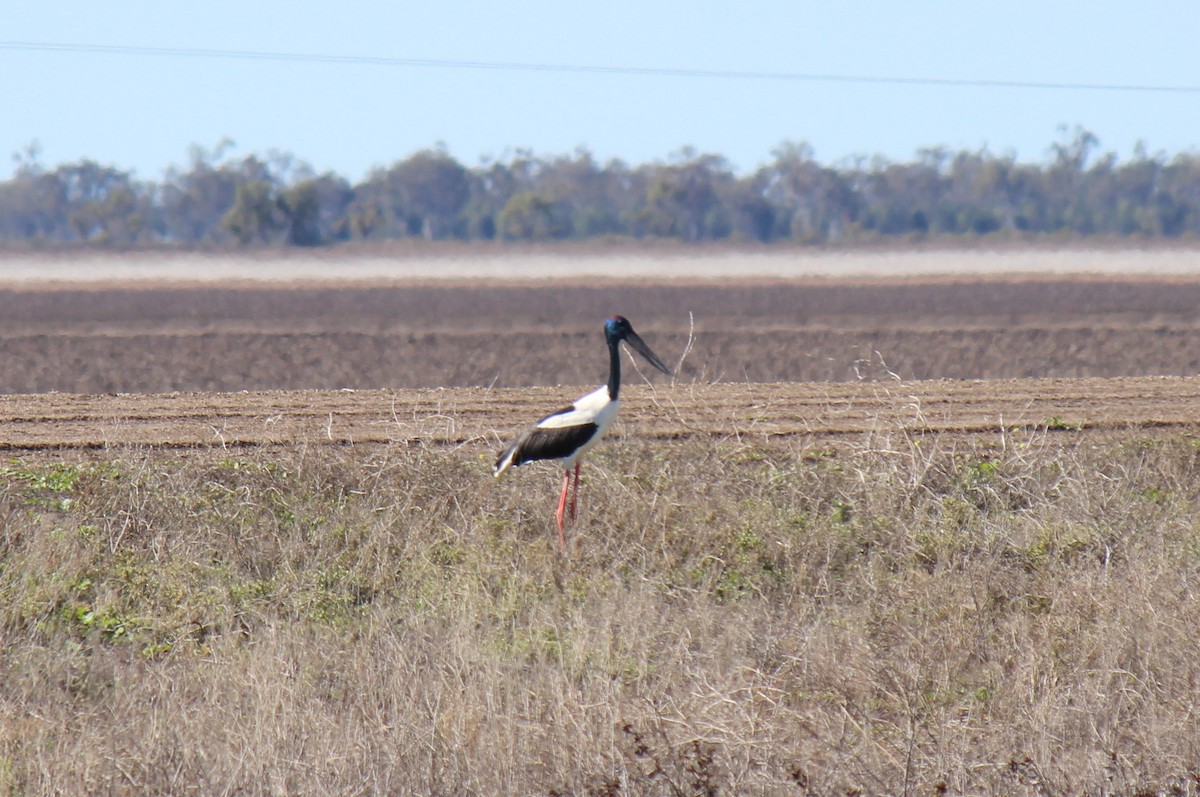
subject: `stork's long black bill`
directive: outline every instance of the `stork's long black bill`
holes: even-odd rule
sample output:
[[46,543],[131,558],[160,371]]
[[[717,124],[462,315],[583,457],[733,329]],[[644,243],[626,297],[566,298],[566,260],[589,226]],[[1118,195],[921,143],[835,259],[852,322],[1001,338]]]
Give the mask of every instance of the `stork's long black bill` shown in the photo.
[[664,374],[670,375],[670,371],[660,358],[655,354],[636,332],[630,331],[625,337],[626,342],[652,365]]

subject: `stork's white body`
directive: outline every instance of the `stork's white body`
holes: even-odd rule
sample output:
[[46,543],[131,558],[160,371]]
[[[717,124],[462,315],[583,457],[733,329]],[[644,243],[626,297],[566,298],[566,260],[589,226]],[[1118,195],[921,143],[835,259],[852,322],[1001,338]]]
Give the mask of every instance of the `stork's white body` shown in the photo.
[[527,433],[508,450],[493,472],[497,478],[511,468],[522,447],[536,448],[539,430],[556,430],[559,434],[574,429],[578,429],[578,443],[568,455],[560,458],[564,467],[570,469],[582,455],[592,448],[609,430],[617,418],[620,400],[611,399],[607,385],[601,387],[575,401],[571,407],[545,417],[529,429]]

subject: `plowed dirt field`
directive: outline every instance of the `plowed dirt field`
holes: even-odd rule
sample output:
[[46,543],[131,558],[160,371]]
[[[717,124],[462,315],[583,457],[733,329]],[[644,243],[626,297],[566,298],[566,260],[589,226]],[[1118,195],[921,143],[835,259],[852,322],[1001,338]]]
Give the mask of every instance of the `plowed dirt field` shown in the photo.
[[[1200,293],[1200,255],[1196,250],[1072,252],[1033,250],[1011,252],[912,252],[851,258],[805,255],[588,258],[513,255],[510,260],[421,260],[425,267],[443,266],[447,277],[403,276],[409,262],[349,258],[346,262],[265,259],[257,281],[254,262],[227,258],[157,261],[152,258],[0,260],[0,395],[0,446],[12,449],[121,445],[216,446],[294,443],[431,441],[455,445],[487,439],[491,444],[603,380],[606,363],[599,325],[608,314],[623,313],[678,374],[674,387],[657,378],[648,390],[637,370],[627,375],[627,433],[657,436],[760,434],[768,438],[857,434],[884,427],[922,433],[987,433],[1013,426],[1058,430],[1191,424],[1200,414]],[[130,282],[101,279],[114,264],[136,267]],[[619,267],[620,278],[597,276],[603,261]],[[978,267],[973,274],[947,274],[955,262]],[[850,269],[854,276],[831,277],[834,267]]]
[[[705,437],[748,439],[763,443],[802,439],[817,444],[872,435],[981,436],[998,440],[1011,433],[1087,434],[1169,428],[1200,430],[1200,378],[1151,378],[831,383],[801,383],[631,386],[625,390],[619,434],[650,439]],[[383,444],[465,446],[488,452],[546,411],[571,401],[577,391],[569,388],[459,389],[388,391],[286,391],[105,395],[54,394],[5,397],[0,404],[0,449],[27,452],[138,446],[188,449],[283,445],[364,445]]]
[[374,285],[124,286],[0,288],[0,393],[140,393],[293,389],[579,386],[602,382],[606,364],[600,330],[603,317],[624,314],[685,382],[809,382],[901,377],[906,380],[1185,375],[1200,373],[1200,278],[1029,277],[1024,278],[695,282],[435,283]]

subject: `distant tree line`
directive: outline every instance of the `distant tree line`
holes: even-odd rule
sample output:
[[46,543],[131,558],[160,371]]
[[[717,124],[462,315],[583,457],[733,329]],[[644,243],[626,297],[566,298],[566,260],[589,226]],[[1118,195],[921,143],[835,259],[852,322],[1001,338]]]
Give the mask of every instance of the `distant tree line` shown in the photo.
[[616,160],[600,164],[586,151],[546,158],[523,152],[469,168],[438,148],[418,152],[353,184],[334,173],[319,174],[290,155],[231,157],[229,141],[211,150],[193,148],[187,168],[171,168],[160,182],[137,180],[132,174],[88,160],[47,169],[39,163],[36,144],[16,156],[14,176],[0,184],[0,244],[27,246],[86,245],[141,247],[321,246],[341,242],[403,239],[545,241],[607,237],[712,241],[843,243],[953,236],[1029,236],[1175,238],[1200,235],[1200,154],[1150,155],[1140,148],[1130,160],[1097,153],[1097,137],[1079,127],[1051,147],[1045,163],[1024,163],[986,151],[921,150],[912,162],[896,163],[879,158],[857,158],[836,166],[818,164],[807,144],[787,143],[772,152],[773,160],[750,175],[737,176],[722,157],[684,149],[666,162],[631,166]]

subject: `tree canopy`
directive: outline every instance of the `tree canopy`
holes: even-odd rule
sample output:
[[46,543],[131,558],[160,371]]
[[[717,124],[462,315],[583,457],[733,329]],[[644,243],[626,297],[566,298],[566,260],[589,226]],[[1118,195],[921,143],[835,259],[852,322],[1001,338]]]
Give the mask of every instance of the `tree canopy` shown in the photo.
[[1098,138],[1078,127],[1050,145],[1046,162],[1026,163],[986,150],[953,152],[941,147],[922,149],[910,163],[858,157],[837,165],[822,165],[804,142],[786,142],[771,153],[772,160],[751,174],[738,176],[723,157],[686,148],[665,161],[632,166],[618,160],[599,164],[588,151],[542,158],[526,151],[468,168],[437,147],[417,152],[352,184],[335,173],[319,174],[289,154],[234,157],[232,143],[224,140],[211,150],[194,147],[185,168],[171,168],[160,182],[138,180],[132,174],[88,160],[47,168],[40,163],[36,143],[17,155],[14,176],[0,183],[0,246],[314,247],[342,242],[403,239],[541,241],[609,237],[674,239],[686,242],[733,241],[828,244],[955,237],[1085,237],[1178,238],[1200,236],[1200,155],[1137,152],[1125,161],[1100,151]]

